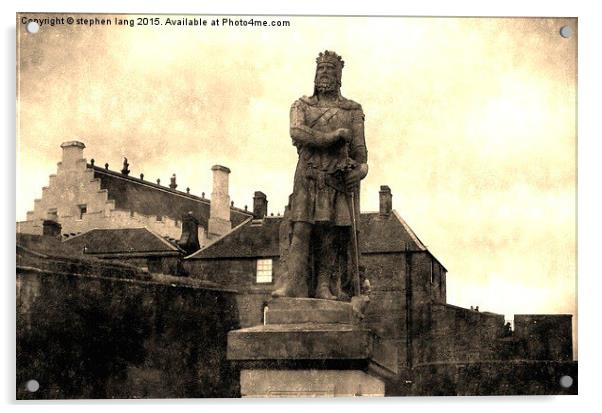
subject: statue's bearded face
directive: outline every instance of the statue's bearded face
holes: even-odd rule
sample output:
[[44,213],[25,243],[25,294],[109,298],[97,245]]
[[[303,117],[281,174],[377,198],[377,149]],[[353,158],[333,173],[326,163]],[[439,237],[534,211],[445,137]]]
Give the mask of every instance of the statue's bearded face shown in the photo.
[[316,70],[315,85],[317,91],[321,93],[330,92],[336,91],[338,86],[337,77],[337,71],[336,67],[332,64],[328,63],[319,63]]

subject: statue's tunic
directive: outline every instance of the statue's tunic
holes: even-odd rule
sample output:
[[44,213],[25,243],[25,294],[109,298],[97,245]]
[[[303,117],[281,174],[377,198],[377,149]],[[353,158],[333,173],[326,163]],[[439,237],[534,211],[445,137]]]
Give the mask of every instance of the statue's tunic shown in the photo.
[[[331,145],[319,145],[298,141],[293,136],[293,143],[297,148],[299,157],[294,179],[293,196],[291,202],[291,222],[301,221],[311,223],[329,223],[339,226],[347,226],[352,225],[348,197],[345,193],[344,177],[345,173],[359,164],[368,162],[364,136],[364,114],[360,104],[341,97],[335,102],[320,102],[315,96],[309,97],[303,96],[292,104],[290,116],[291,129],[298,128],[309,134],[329,133],[341,128],[349,129],[353,135],[348,143],[342,139]],[[355,204],[356,219],[359,218],[359,185],[355,195]]]

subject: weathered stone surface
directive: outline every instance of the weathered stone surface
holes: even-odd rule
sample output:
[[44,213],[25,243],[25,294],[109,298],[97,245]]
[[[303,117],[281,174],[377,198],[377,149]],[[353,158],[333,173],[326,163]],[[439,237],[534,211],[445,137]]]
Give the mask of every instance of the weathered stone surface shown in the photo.
[[373,336],[370,331],[349,325],[339,324],[284,324],[259,326],[228,332],[228,347],[227,356],[229,360],[287,360],[346,359],[350,360],[369,359],[372,353]]
[[333,300],[344,296],[348,297],[360,294],[359,248],[357,242],[357,225],[359,221],[359,193],[360,181],[368,174],[367,153],[364,132],[364,114],[359,104],[343,97],[340,90],[344,61],[335,52],[326,51],[318,55],[314,85],[314,93],[311,97],[303,96],[292,104],[290,112],[290,136],[299,156],[293,184],[293,192],[286,209],[285,220],[286,232],[290,232],[290,244],[282,243],[281,257],[285,258],[287,270],[272,293],[272,297],[312,297]]
[[[239,395],[239,373],[226,359],[226,333],[238,326],[235,297],[233,291],[197,285],[190,279],[141,273],[133,267],[89,259],[50,257],[19,248],[17,254],[16,293],[16,399],[53,399],[235,397]],[[26,390],[25,383],[34,378],[41,384],[39,390],[33,393]]]
[[268,305],[268,310],[266,316],[265,324],[271,325],[276,324],[299,324],[310,323],[325,324],[329,323],[340,324],[351,324],[357,321],[350,303],[337,301],[307,298],[278,298],[272,300]]
[[384,396],[385,392],[384,382],[361,371],[353,370],[279,370],[265,369],[253,370],[243,369],[240,376],[242,397],[341,397],[364,396]]
[[281,298],[272,299],[269,303],[269,307],[271,311],[280,310],[286,310],[295,309],[301,311],[328,310],[346,310],[351,308],[351,306],[348,302],[329,300],[310,298],[290,298],[285,297]]

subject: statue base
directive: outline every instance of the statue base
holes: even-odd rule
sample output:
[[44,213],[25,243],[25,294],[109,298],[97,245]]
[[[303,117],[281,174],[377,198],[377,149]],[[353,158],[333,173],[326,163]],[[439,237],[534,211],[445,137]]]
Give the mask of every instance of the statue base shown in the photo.
[[242,397],[309,397],[332,396],[384,396],[385,382],[371,372],[372,359],[375,337],[370,331],[361,326],[359,315],[350,303],[309,298],[278,298],[271,301],[266,312],[264,325],[232,331],[228,335],[228,359],[237,363],[241,368],[240,384]]

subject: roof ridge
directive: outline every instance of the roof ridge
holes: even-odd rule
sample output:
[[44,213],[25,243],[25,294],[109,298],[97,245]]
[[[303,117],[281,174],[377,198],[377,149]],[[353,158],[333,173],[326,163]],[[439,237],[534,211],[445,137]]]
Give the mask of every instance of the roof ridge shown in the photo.
[[[202,198],[197,195],[162,186],[162,185],[131,176],[122,174],[122,173],[99,167],[95,165],[88,164],[89,167],[98,172],[106,174],[127,181],[148,187],[192,200],[210,205],[211,200],[206,198]],[[252,213],[244,209],[232,206],[229,206],[230,209],[247,215],[252,216]]]
[[157,238],[166,245],[170,247],[171,249],[176,251],[180,251],[180,248],[176,246],[162,237],[162,236],[146,226],[144,226],[144,230],[145,229]]
[[189,255],[184,257],[184,259],[192,258],[196,255],[217,244],[227,237],[231,235],[235,232],[239,230],[248,223],[252,222],[253,218],[254,217],[250,217],[226,233],[217,238],[215,241],[208,245],[200,249]]
[[426,247],[418,237],[407,223],[395,209],[393,209],[392,212],[408,233],[412,239],[417,245],[420,249],[424,250],[428,250]]

